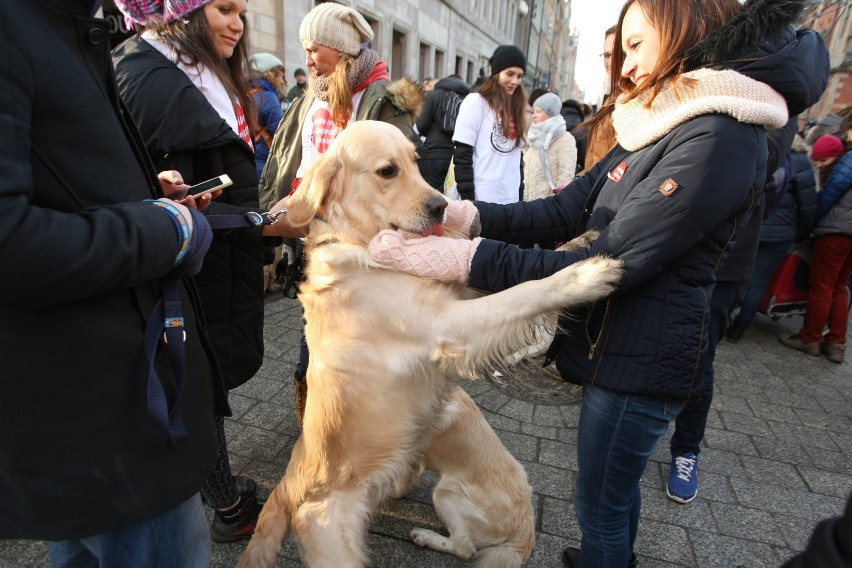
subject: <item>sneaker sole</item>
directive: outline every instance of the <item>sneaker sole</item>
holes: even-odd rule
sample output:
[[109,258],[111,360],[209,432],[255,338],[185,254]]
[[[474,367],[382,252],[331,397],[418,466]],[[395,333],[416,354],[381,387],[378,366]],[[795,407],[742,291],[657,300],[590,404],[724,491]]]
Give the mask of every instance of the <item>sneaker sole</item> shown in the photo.
[[666,489],[666,493],[669,498],[674,501],[681,504],[687,504],[693,501],[697,496],[697,492],[688,498],[682,498],[678,496],[672,494],[667,485]]

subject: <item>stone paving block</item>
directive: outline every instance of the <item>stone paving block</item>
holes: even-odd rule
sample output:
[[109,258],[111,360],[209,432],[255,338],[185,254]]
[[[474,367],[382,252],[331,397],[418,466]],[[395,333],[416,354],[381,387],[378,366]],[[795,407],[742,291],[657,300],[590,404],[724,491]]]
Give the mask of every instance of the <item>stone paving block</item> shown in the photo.
[[560,428],[554,427],[539,426],[534,424],[527,424],[521,423],[521,433],[543,439],[555,440],[559,440],[560,436]]
[[532,436],[525,435],[502,431],[497,431],[498,436],[508,451],[519,461],[535,461],[538,457],[538,439]]
[[790,491],[791,502],[797,509],[802,517],[815,521],[841,515],[843,513],[846,503],[846,499],[827,495],[821,495],[804,491]]
[[848,434],[852,433],[852,423],[846,416],[839,416],[819,410],[819,411],[804,409],[794,409],[794,410],[804,426],[817,429],[826,430],[836,433]]
[[731,486],[729,477],[724,475],[703,470],[704,463],[699,460],[699,497],[710,501],[726,503],[736,503],[737,501],[735,494]]
[[747,400],[741,397],[722,394],[714,394],[713,399],[712,406],[715,410],[723,412],[730,412],[747,415],[753,414]]
[[500,409],[511,399],[504,394],[494,389],[490,389],[473,398],[480,407],[491,412],[500,414]]
[[833,430],[829,432],[829,436],[839,449],[848,456],[852,456],[852,434],[834,431]]
[[560,406],[554,406],[538,404],[535,408],[532,420],[532,424],[537,426],[559,428],[568,426],[563,416],[562,409]]
[[767,438],[773,437],[773,433],[766,420],[762,418],[754,417],[750,412],[746,414],[734,412],[720,411],[719,413],[722,425],[721,427],[729,431]]
[[578,542],[580,541],[582,534],[577,520],[573,502],[573,493],[570,500],[555,499],[550,497],[543,497],[541,500],[542,505],[541,526],[541,531],[545,533],[562,537]]
[[797,468],[800,474],[811,491],[820,494],[833,496],[843,498],[847,498],[852,490],[852,475],[845,475],[814,468],[801,466]]
[[772,403],[791,407],[795,409],[803,409],[815,411],[820,411],[822,409],[817,398],[809,394],[805,394],[796,392],[773,391],[766,394],[770,400],[766,401]]
[[781,534],[785,539],[787,543],[787,550],[783,553],[790,557],[796,553],[792,551],[801,551],[806,547],[815,526],[818,522],[804,520],[799,517],[794,517],[786,515],[773,514],[776,526],[780,529]]
[[791,423],[797,425],[802,423],[791,407],[771,402],[763,402],[752,398],[749,403],[753,415],[759,418],[763,418],[775,423]]
[[568,470],[563,469],[536,463],[525,462],[521,462],[527,473],[530,485],[535,488],[536,492],[543,496],[548,496],[566,500],[573,495],[575,475]]
[[736,451],[737,453],[756,456],[758,453],[749,435],[737,432],[715,429],[706,429],[704,439],[704,445],[708,448],[716,450],[729,451]]
[[746,508],[724,503],[711,503],[710,508],[721,533],[728,536],[742,538],[747,536],[749,540],[775,545],[783,546],[787,544],[776,524],[772,514],[759,510]]
[[644,487],[642,491],[642,519],[647,518],[663,523],[691,529],[698,529],[709,532],[718,532],[718,528],[714,518],[711,514],[710,506],[711,502],[702,496],[703,487],[699,487],[699,496],[689,504],[680,504],[668,498],[664,488],[657,488],[653,490]]
[[640,523],[635,544],[635,552],[643,557],[649,557],[672,563],[688,566],[696,565],[689,542],[689,538],[687,532],[683,527],[651,520],[647,520]]
[[839,452],[835,450],[812,447],[806,447],[805,450],[810,457],[810,461],[807,464],[821,469],[827,472],[833,472],[845,475],[852,475],[852,455],[848,452]]
[[538,460],[540,464],[553,466],[574,471],[578,471],[577,462],[576,446],[547,440],[542,440],[540,445],[539,456]]
[[726,536],[706,534],[699,531],[694,531],[691,536],[696,559],[694,566],[702,568],[731,568],[742,566],[749,568],[778,568],[778,558],[772,547],[768,544],[756,542],[744,538],[740,539]]
[[229,446],[233,446],[243,448],[241,453],[247,457],[269,461],[273,459],[285,446],[288,440],[270,431],[250,426],[246,426],[240,433],[228,442]]
[[792,466],[780,462],[754,457],[747,457],[742,459],[748,479],[758,482],[781,486],[796,490],[806,490],[807,488],[797,470]]
[[[798,443],[811,448],[817,448],[836,451],[840,447],[834,442],[835,435],[822,429],[811,428],[797,425],[779,422],[768,422],[776,438],[782,439]],[[848,449],[852,452],[852,446]]]
[[792,501],[792,491],[783,487],[770,485],[739,478],[731,478],[731,484],[734,492],[740,504],[746,507],[765,511],[788,515],[801,515]]
[[480,409],[492,429],[510,432],[520,432],[523,424],[517,420],[491,411],[481,407]]
[[281,428],[288,415],[283,412],[279,403],[262,401],[256,403],[242,414],[240,418],[241,422],[247,425],[267,430],[277,430]]
[[717,473],[731,477],[745,477],[746,473],[742,463],[743,457],[734,452],[713,448],[707,448],[700,453],[699,460],[699,467],[702,472],[708,472]]
[[813,458],[809,452],[805,447],[798,443],[787,440],[774,438],[765,438],[754,436],[752,441],[757,449],[760,457],[769,460],[796,465],[813,465]]
[[571,428],[578,428],[579,422],[581,404],[573,404],[571,405],[565,405],[559,408],[565,422],[565,426]]
[[531,423],[535,405],[526,401],[516,400],[510,400],[499,409],[500,413],[507,417],[515,419],[525,423]]

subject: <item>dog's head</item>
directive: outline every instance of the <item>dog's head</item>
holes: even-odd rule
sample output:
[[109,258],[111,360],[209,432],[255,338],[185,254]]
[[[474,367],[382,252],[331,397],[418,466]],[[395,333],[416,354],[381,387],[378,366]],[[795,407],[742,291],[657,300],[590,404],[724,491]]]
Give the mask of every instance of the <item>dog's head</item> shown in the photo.
[[365,245],[382,229],[399,229],[418,234],[443,234],[442,223],[447,202],[441,193],[430,187],[423,179],[418,170],[414,145],[394,126],[379,121],[356,121],[345,128],[326,152],[315,161],[306,173],[299,187],[288,202],[288,219],[291,224],[298,227],[311,224],[311,236],[321,233],[333,233],[337,239]]

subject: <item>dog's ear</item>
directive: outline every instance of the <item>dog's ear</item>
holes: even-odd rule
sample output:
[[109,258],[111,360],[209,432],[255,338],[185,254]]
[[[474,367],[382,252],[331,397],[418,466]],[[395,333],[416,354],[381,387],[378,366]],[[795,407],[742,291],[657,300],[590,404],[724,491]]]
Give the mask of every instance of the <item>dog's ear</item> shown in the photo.
[[327,193],[332,186],[333,181],[341,165],[338,156],[332,151],[318,157],[307,171],[298,188],[288,202],[288,219],[291,225],[298,227],[308,225],[321,209]]

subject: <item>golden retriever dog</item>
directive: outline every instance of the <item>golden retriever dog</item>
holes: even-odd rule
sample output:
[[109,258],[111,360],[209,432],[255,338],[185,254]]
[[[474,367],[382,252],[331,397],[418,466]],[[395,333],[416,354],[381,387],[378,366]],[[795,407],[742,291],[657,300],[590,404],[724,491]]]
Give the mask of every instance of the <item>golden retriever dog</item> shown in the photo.
[[[306,278],[299,295],[304,310],[306,339],[310,350],[307,399],[302,434],[294,446],[286,472],[263,507],[254,534],[238,566],[242,567],[273,566],[285,537],[292,532],[304,565],[311,567],[348,568],[368,565],[366,535],[374,510],[385,497],[395,494],[418,470],[433,436],[439,433],[446,408],[451,408],[458,377],[474,378],[482,369],[501,360],[527,342],[532,323],[539,315],[608,296],[622,277],[621,261],[597,257],[582,261],[541,280],[527,282],[502,292],[474,299],[461,299],[465,286],[421,278],[381,266],[369,256],[368,242],[383,229],[399,229],[418,234],[441,234],[447,203],[443,195],[430,187],[419,174],[414,147],[397,128],[382,122],[359,121],[349,125],[307,172],[299,189],[288,202],[288,221],[295,226],[310,226],[306,246]],[[470,463],[467,471],[475,472],[479,465]]]

